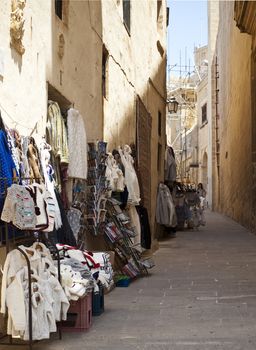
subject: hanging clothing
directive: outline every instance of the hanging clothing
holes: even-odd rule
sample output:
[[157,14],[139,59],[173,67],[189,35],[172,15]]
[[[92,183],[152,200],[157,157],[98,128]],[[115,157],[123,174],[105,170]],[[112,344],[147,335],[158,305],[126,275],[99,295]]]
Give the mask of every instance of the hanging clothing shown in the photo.
[[22,230],[45,230],[46,233],[53,229],[53,225],[55,214],[55,206],[52,198],[50,192],[46,190],[45,185],[35,183],[29,186],[26,186],[14,184],[8,188],[6,197],[1,217],[1,220],[12,224]]
[[16,174],[15,168],[16,170],[15,164],[12,157],[11,152],[8,146],[6,135],[4,131],[0,129],[0,179],[0,196],[1,200],[0,205],[1,205],[0,209],[2,209],[3,201],[3,199],[5,195],[6,188],[12,185],[13,181],[12,179]]
[[165,157],[165,180],[167,183],[171,182],[175,182],[176,180],[177,173],[176,172],[176,162],[174,157],[172,148],[171,147],[167,147]]
[[109,182],[110,189],[115,192],[123,192],[124,190],[124,178],[122,170],[121,170],[117,164],[117,163],[112,154],[109,154],[107,158],[105,163],[106,165],[106,172],[105,174],[106,178]]
[[78,110],[70,108],[67,115],[68,137],[69,160],[68,171],[68,176],[74,178],[87,179],[87,173],[88,169],[87,162],[87,138],[86,131],[83,118],[80,114]]
[[31,138],[28,147],[27,156],[30,169],[30,177],[34,179],[38,182],[42,179],[40,168],[39,152],[33,138]]
[[30,195],[33,200],[34,204],[36,219],[36,224],[35,229],[37,230],[44,229],[48,227],[48,218],[46,210],[46,191],[45,187],[41,185],[34,184],[30,186],[26,186],[26,190],[28,191]]
[[158,189],[157,199],[156,214],[156,219],[157,223],[158,223],[165,226],[175,227],[177,225],[177,221],[175,209],[175,205],[174,205],[172,196],[168,187],[160,182]]
[[70,226],[73,232],[75,238],[78,243],[78,236],[80,231],[81,225],[81,223],[80,225],[82,213],[79,209],[71,207],[68,211],[67,214],[67,218]]
[[151,249],[151,233],[149,220],[148,213],[147,209],[141,205],[137,206],[136,205],[136,209],[140,219],[141,231],[141,246],[146,249]]
[[47,132],[49,140],[48,141],[52,147],[53,155],[60,158],[61,163],[69,163],[68,141],[67,136],[67,131],[59,106],[57,102],[49,101],[48,104],[47,128]]
[[[21,144],[21,148],[22,152],[21,151],[20,168],[20,175],[25,178],[29,178],[30,176],[30,171],[28,157],[27,158],[29,142],[29,137],[23,137],[22,140]],[[23,184],[26,183],[26,179],[22,181]]]
[[[56,321],[65,320],[67,315],[67,311],[69,307],[69,303],[59,282],[57,269],[54,265],[49,251],[44,244],[35,242],[31,247],[20,246],[19,248],[23,250],[29,259],[31,268],[32,292],[32,316],[33,340],[48,339],[51,332],[56,332]],[[5,314],[8,310],[7,334],[13,336],[19,336],[25,340],[29,340],[28,302],[28,274],[29,272],[25,258],[19,250],[15,249],[7,255],[3,271],[1,295],[1,313]]]
[[3,209],[1,216],[1,220],[9,223],[12,222],[14,226],[22,230],[33,230],[36,225],[36,216],[35,211],[34,202],[32,198],[29,193],[24,186],[16,185],[18,184],[14,184],[7,189],[7,193]]
[[14,162],[16,169],[17,174],[20,174],[20,155],[18,151],[17,145],[16,144],[16,140],[13,134],[14,132],[14,130],[12,129],[8,130],[10,129],[6,128],[6,133],[8,146],[11,152],[12,156],[12,158]]
[[55,193],[60,211],[62,223],[62,226],[59,228],[54,230],[54,239],[55,243],[59,243],[66,244],[73,246],[76,246],[77,243],[72,230],[69,223],[61,198],[59,193],[55,189]]
[[[62,226],[62,222],[61,215],[58,202],[55,194],[54,183],[53,175],[54,173],[53,169],[49,162],[50,160],[50,153],[46,143],[41,143],[40,148],[40,155],[43,173],[45,181],[45,185],[47,189],[50,193],[52,197],[55,208],[54,223],[56,229],[58,229]],[[50,232],[52,231],[47,231]]]
[[124,149],[119,148],[119,152],[121,159],[123,165],[125,169],[125,183],[127,187],[128,193],[128,202],[130,202],[135,205],[138,205],[140,201],[140,190],[137,176],[134,167],[134,161],[132,156],[131,155],[131,150],[130,146],[126,145],[122,148]]
[[141,230],[140,219],[135,207],[136,206],[131,205],[129,208],[128,213],[131,221],[131,225],[133,228],[136,234],[135,237],[131,238],[131,239],[133,242],[133,247],[140,252],[142,251],[141,246]]

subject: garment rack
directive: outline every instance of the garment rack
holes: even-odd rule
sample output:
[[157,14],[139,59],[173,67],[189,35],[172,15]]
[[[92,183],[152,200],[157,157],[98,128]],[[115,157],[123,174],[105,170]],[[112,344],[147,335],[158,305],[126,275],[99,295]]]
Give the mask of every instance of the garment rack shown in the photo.
[[[25,258],[28,270],[28,282],[29,282],[28,286],[29,302],[28,312],[29,334],[29,341],[23,341],[22,339],[20,343],[13,342],[13,339],[11,335],[6,334],[0,335],[0,345],[13,346],[23,346],[28,344],[30,350],[33,348],[33,344],[38,342],[38,340],[33,340],[32,317],[32,288],[31,269],[31,265],[28,257],[26,253],[18,246],[16,248]],[[39,234],[36,241],[44,243],[45,245],[49,244],[49,249],[55,249],[55,255],[57,259],[58,279],[61,284],[60,261],[60,257],[59,252],[55,244],[48,238],[47,238],[43,232],[38,233],[43,233],[39,239]],[[31,181],[31,183],[38,181],[43,182],[43,178],[23,177],[16,177],[10,178],[4,177],[0,177],[0,181],[5,181],[4,185],[5,189],[4,195],[6,196],[8,180],[12,179],[12,184],[17,183],[17,185],[20,181],[25,180]],[[7,255],[10,251],[10,248],[8,230],[8,225],[9,224],[5,223],[5,241],[6,251]],[[16,240],[17,243],[24,243],[30,241],[31,243],[31,236],[29,236],[24,239]],[[59,339],[62,339],[62,334],[60,325],[58,327]],[[8,336],[9,342],[2,342],[1,340],[7,338]],[[32,234],[39,231],[26,231]]]

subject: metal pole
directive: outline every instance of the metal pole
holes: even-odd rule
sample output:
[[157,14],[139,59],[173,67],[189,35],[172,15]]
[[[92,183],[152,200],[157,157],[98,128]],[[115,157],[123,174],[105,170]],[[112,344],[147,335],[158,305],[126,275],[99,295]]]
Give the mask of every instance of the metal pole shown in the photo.
[[[187,129],[186,128],[186,123],[185,125],[185,176],[187,179],[187,140],[186,133]],[[185,119],[185,124],[186,122],[186,117]]]
[[179,105],[180,111],[180,178],[182,183],[183,174],[183,170],[182,157],[183,153],[182,136],[182,106],[181,104]]
[[32,322],[33,322],[32,317],[32,286],[31,269],[31,265],[29,259],[27,255],[21,248],[17,247],[17,248],[24,257],[25,257],[28,269],[28,284],[29,300],[28,317],[29,335],[29,349],[32,350],[33,343],[33,339]]

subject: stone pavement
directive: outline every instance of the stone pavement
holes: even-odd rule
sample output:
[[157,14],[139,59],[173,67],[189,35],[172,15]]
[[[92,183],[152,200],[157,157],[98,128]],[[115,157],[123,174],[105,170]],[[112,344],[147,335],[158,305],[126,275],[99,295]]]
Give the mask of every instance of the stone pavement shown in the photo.
[[[55,340],[40,342],[34,346],[34,350],[74,350],[78,349],[99,350],[132,350],[136,349],[153,350],[256,350],[256,237],[245,229],[228,218],[209,212],[207,216],[207,226],[196,231],[177,232],[177,238],[173,239],[168,238],[160,242],[160,248],[155,257],[156,267],[151,270],[151,275],[133,283],[127,288],[117,288],[105,297],[106,310],[102,315],[93,319],[93,327],[86,333],[74,334],[63,334],[63,341]],[[0,347],[1,350],[14,349],[14,347]],[[24,350],[25,347],[15,348]]]

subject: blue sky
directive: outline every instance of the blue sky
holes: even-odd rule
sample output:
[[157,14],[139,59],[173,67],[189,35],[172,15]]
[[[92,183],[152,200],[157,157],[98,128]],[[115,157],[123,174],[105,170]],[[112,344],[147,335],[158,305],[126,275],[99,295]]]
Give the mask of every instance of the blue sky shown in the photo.
[[[167,5],[169,8],[168,46],[168,70],[171,74],[180,75],[175,71],[180,69],[180,53],[181,51],[182,66],[188,65],[190,60],[191,65],[194,65],[193,57],[194,47],[203,46],[207,44],[207,4],[207,0],[203,1],[199,1],[167,0]],[[181,68],[185,71],[185,66]],[[179,66],[171,67],[176,64]]]

